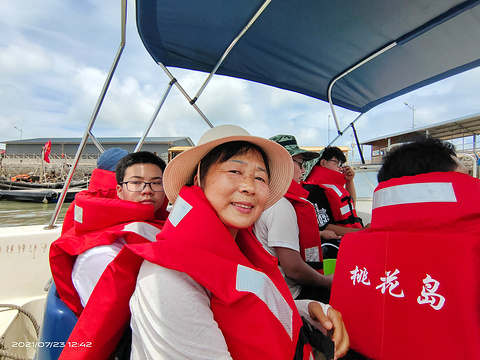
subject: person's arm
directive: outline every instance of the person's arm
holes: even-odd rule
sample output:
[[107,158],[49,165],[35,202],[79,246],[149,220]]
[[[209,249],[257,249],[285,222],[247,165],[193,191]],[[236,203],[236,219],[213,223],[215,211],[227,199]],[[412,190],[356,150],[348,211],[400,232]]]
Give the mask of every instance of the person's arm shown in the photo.
[[335,343],[335,359],[343,357],[347,352],[350,346],[349,337],[344,324],[341,313],[329,306],[316,301],[306,300],[295,300],[296,307],[302,317],[306,319],[314,326],[326,335],[328,330],[333,330],[332,339]]
[[352,198],[354,203],[356,202],[356,191],[353,179],[354,179],[355,174],[354,170],[350,167],[346,166],[343,171],[346,181],[345,189],[348,191]]
[[354,232],[364,229],[362,228],[350,228],[333,224],[328,224],[325,229],[334,231],[337,235],[343,236],[348,233],[353,232]]
[[190,277],[184,273],[162,267],[145,261],[142,266],[138,277],[135,291],[130,301],[132,337],[132,346],[131,359],[153,359],[164,360],[168,359],[189,360],[208,360],[212,359],[227,360],[232,360],[224,338],[213,317],[210,307],[210,295],[208,291]]
[[336,234],[333,230],[324,230],[319,232],[322,240],[337,240],[341,239],[341,236]]
[[331,288],[333,277],[320,274],[307,264],[301,257],[299,252],[288,248],[280,247],[275,247],[276,253],[281,267],[285,274],[285,276],[300,284],[326,287]]

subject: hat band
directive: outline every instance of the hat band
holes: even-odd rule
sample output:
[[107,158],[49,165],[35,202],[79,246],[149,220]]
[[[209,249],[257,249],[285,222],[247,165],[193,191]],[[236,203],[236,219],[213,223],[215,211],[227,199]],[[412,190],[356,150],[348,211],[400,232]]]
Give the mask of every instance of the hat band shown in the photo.
[[292,145],[297,145],[297,141],[295,140],[286,140],[284,141],[278,141],[279,144],[285,147],[285,146]]

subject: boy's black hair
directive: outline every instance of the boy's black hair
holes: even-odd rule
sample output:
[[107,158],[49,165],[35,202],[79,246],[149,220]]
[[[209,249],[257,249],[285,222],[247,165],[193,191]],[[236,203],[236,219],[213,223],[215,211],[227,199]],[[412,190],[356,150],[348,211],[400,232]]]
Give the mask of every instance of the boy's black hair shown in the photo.
[[[334,158],[338,160],[342,163],[346,163],[346,159],[345,155],[340,148],[336,147],[332,147],[328,146],[324,150],[320,158],[320,160],[324,159],[325,160],[331,160]],[[316,164],[319,165],[319,162]]]
[[117,164],[115,170],[117,183],[121,184],[124,180],[126,169],[135,164],[152,164],[156,165],[164,172],[166,165],[165,161],[156,155],[150,152],[146,151],[141,151],[139,152],[131,153],[122,158]]

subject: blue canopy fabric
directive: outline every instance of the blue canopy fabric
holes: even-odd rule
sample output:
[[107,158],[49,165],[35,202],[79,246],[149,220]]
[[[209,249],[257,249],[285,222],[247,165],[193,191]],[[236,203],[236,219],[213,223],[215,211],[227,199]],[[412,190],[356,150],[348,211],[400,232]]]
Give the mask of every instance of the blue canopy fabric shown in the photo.
[[[332,86],[333,104],[355,111],[364,113],[373,107],[407,92],[480,65],[480,1],[428,0],[272,0],[265,10],[237,43],[216,73],[249,80],[293,91],[326,101],[328,86],[334,78],[389,44],[396,42],[396,46],[349,73]],[[137,0],[137,27],[144,45],[155,61],[168,66],[211,72],[227,48],[261,6],[264,1],[255,0]]]

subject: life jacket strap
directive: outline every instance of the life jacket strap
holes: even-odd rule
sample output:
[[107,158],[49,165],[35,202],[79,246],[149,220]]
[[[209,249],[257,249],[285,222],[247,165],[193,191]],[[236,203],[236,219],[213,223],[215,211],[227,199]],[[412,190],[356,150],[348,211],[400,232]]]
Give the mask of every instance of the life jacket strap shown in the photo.
[[335,345],[333,341],[322,333],[316,328],[312,325],[304,318],[302,316],[303,325],[300,330],[299,337],[296,347],[295,356],[293,360],[303,360],[305,344],[309,344],[318,351],[322,352],[327,360],[333,359],[334,357]]

